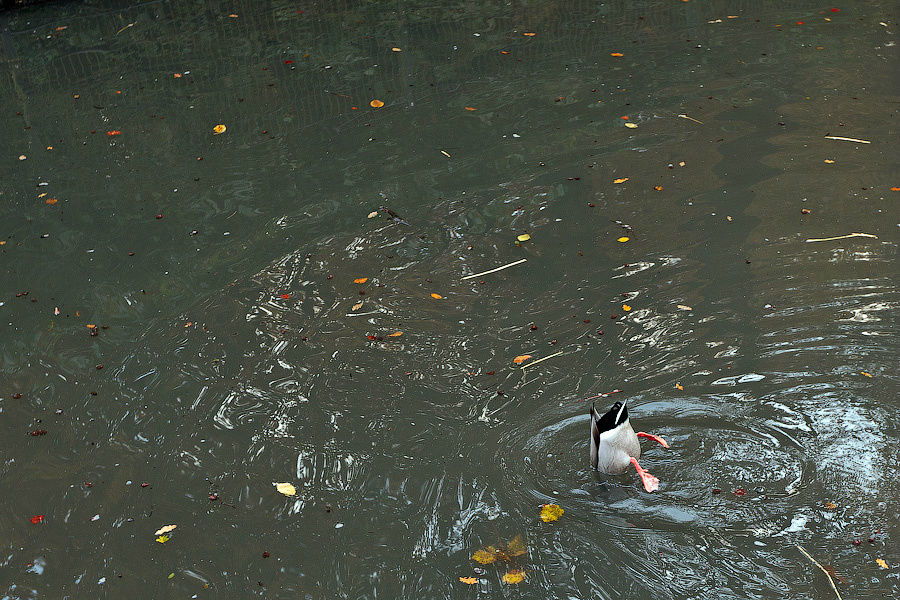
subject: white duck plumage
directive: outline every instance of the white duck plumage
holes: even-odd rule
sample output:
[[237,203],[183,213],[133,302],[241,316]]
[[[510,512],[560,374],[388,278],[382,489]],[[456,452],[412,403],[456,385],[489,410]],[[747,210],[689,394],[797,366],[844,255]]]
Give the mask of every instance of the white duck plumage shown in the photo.
[[649,493],[658,489],[658,479],[642,468],[638,461],[641,455],[641,449],[638,437],[645,437],[653,439],[667,448],[668,444],[660,437],[642,432],[635,432],[630,423],[626,402],[616,402],[605,415],[599,415],[592,404],[590,412],[591,420],[590,454],[591,466],[601,472],[608,474],[620,474],[625,472],[630,464],[635,466],[645,488]]

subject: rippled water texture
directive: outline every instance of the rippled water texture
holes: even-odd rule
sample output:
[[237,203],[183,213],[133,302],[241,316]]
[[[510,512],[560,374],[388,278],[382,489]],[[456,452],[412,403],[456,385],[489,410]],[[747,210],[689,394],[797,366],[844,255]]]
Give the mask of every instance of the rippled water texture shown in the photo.
[[[879,1],[833,6],[802,2],[293,3],[285,0],[145,2],[89,0],[0,11],[0,450],[0,598],[460,598],[609,599],[832,598],[828,578],[796,548],[801,545],[833,574],[844,599],[899,596],[897,362],[898,110],[897,5]],[[601,476],[588,468],[588,407],[627,398],[635,429],[665,436],[669,450],[644,439],[641,464],[661,480],[659,492],[646,494],[635,474]],[[499,561],[482,567],[470,557],[486,545],[503,550]],[[539,520],[540,506],[552,502],[566,511],[555,523]],[[482,277],[462,278],[522,259],[527,261]],[[297,496],[280,495],[272,483],[294,484]],[[523,556],[508,546],[520,534],[526,542]],[[526,575],[519,584],[502,580],[517,569]],[[166,541],[153,532],[177,524]]]

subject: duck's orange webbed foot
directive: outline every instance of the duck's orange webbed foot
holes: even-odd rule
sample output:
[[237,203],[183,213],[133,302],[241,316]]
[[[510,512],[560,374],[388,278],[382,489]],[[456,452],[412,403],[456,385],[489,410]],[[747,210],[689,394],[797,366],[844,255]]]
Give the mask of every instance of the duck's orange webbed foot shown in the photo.
[[637,472],[640,477],[645,490],[650,493],[657,490],[659,486],[659,480],[640,466],[636,458],[632,457],[630,461],[634,466]]
[[638,432],[635,434],[639,437],[642,437],[650,439],[657,442],[665,448],[669,448],[669,444],[661,437],[643,432]]

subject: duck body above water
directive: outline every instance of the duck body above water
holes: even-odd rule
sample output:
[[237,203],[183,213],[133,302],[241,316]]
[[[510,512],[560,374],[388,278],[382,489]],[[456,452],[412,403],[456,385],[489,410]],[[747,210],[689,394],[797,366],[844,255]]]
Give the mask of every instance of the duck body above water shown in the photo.
[[591,421],[590,454],[591,467],[601,472],[614,475],[623,473],[633,464],[641,479],[646,491],[651,492],[657,490],[659,483],[658,479],[642,468],[638,461],[641,455],[639,437],[645,437],[655,440],[668,449],[668,444],[660,437],[642,432],[635,432],[630,423],[626,402],[616,402],[605,414],[600,415],[593,404],[590,410]]

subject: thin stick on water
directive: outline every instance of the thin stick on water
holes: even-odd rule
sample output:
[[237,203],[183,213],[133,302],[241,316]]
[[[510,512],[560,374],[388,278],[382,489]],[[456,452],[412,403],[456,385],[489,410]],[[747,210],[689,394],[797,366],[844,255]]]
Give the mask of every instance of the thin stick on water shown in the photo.
[[860,139],[847,137],[837,136],[825,136],[825,139],[835,140],[842,141],[846,141],[865,144],[871,144],[871,141],[867,140]]
[[864,233],[851,233],[846,235],[823,238],[812,238],[806,239],[806,242],[820,242],[837,240],[855,237],[865,237],[878,239],[876,235]]
[[838,599],[838,600],[842,600],[841,594],[840,594],[830,573],[817,561],[801,546],[799,544],[795,546],[813,563],[824,573],[825,573]]
[[704,124],[703,122],[699,120],[689,116],[685,114],[679,114],[678,117],[690,120],[695,122],[699,124]]
[[559,351],[551,355],[544,357],[532,362],[521,366],[521,368],[524,372],[525,369],[541,362],[557,356],[563,354],[563,351]]
[[463,277],[462,276],[462,280],[465,280],[493,273],[522,263],[527,261],[527,259],[523,258],[513,262],[493,269]]

